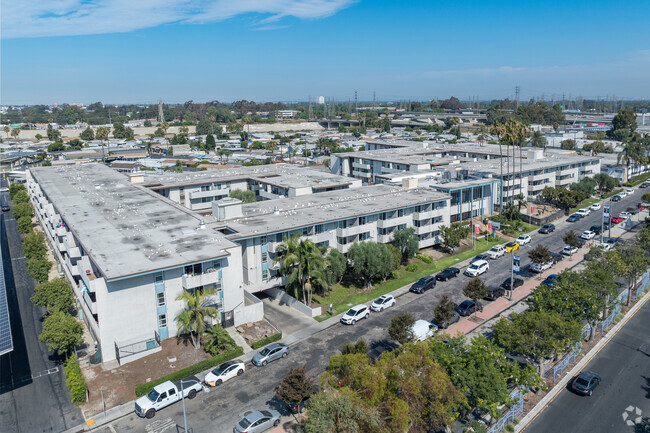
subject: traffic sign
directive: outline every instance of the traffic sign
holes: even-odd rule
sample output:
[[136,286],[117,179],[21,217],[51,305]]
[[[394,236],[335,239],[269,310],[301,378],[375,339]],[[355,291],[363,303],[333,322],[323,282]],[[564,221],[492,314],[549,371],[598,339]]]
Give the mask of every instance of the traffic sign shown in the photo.
[[475,233],[477,236],[480,232],[478,224],[476,227],[475,225]]
[[491,222],[489,222],[488,225],[488,229],[491,230],[492,230],[493,226]]

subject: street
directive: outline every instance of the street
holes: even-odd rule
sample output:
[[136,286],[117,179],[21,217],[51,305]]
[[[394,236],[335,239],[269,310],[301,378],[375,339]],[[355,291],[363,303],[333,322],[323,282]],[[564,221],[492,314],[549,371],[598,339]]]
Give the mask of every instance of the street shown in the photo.
[[0,357],[0,429],[3,433],[36,432],[58,432],[83,422],[83,418],[79,409],[72,405],[65,382],[62,365],[49,353],[45,344],[40,341],[42,310],[31,303],[30,298],[35,286],[34,280],[26,273],[26,264],[23,256],[21,238],[16,229],[16,223],[10,213],[6,212],[0,215],[0,234],[8,302],[14,346],[14,351]]
[[639,311],[595,357],[584,369],[596,372],[602,377],[602,382],[594,391],[592,397],[584,397],[573,393],[566,389],[560,392],[547,408],[525,429],[525,433],[538,433],[570,431],[574,433],[589,432],[650,432],[650,335],[647,330],[650,319],[650,302],[647,302]]

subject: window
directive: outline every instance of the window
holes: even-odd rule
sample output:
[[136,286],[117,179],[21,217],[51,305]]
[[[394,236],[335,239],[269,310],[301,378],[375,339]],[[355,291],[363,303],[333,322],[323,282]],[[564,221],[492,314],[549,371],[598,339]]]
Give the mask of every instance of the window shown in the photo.
[[365,225],[366,223],[366,218],[365,216],[361,216],[360,218],[359,216],[358,224],[361,225]]
[[401,224],[396,227],[398,228],[396,229],[401,230],[406,228],[406,224]]
[[359,235],[359,239],[360,241],[364,241],[370,238],[370,233],[368,232],[364,232]]
[[338,224],[338,228],[343,229],[347,228],[347,220],[340,220]]
[[163,292],[161,292],[156,294],[157,306],[160,307],[165,306],[165,293]]
[[404,209],[398,209],[398,217],[400,217],[404,216]]
[[163,283],[164,281],[163,273],[162,272],[158,272],[154,274],[154,283],[157,284]]
[[340,245],[344,245],[347,244],[347,237],[337,237],[337,241]]
[[188,265],[184,267],[184,273],[187,274],[201,274],[202,272],[202,263],[198,263],[193,265]]
[[268,252],[264,251],[261,254],[262,262],[267,262],[268,258]]
[[269,279],[269,274],[268,269],[262,269],[262,278],[265,282],[266,281]]
[[268,243],[268,239],[266,235],[260,238],[260,243],[263,245]]
[[323,224],[319,224],[315,226],[315,232],[316,234],[320,234],[323,233],[324,229],[324,228]]
[[211,189],[211,185],[202,185],[200,188],[201,191],[203,192],[210,191]]
[[167,327],[167,319],[166,314],[160,314],[158,317],[158,324],[159,328],[163,328]]
[[304,236],[308,236],[312,234],[312,227],[310,226],[308,227],[304,227],[302,230],[302,235]]

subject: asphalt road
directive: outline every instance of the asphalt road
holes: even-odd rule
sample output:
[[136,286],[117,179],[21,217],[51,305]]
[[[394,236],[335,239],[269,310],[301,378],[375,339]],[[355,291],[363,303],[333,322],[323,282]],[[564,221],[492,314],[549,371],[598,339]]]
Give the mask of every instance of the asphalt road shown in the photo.
[[[595,390],[591,397],[584,397],[573,393],[566,389],[562,391],[525,431],[525,433],[560,432],[565,431],[574,433],[601,432],[646,432],[650,432],[650,334],[647,329],[650,322],[650,302],[647,302],[594,358],[584,369],[596,372],[601,376],[602,382]],[[633,411],[624,420],[624,414],[631,405]],[[628,419],[633,425],[627,425]]]
[[[306,365],[308,373],[316,377],[326,369],[330,358],[345,342],[364,337],[373,347],[392,344],[388,335],[387,329],[392,316],[400,312],[409,311],[419,318],[431,320],[433,316],[433,309],[443,294],[449,294],[457,304],[466,298],[461,293],[469,278],[462,275],[447,282],[439,282],[435,288],[420,295],[409,293],[398,298],[396,306],[381,313],[372,313],[369,319],[360,321],[354,326],[337,325],[324,330],[293,347],[291,353],[286,359],[277,361],[261,368],[249,366],[245,374],[205,393],[200,393],[194,400],[186,402],[188,425],[196,432],[231,432],[234,425],[244,416],[245,412],[270,407],[287,414],[284,406],[273,398],[273,389],[287,372],[289,367]],[[100,429],[101,433],[113,433],[112,427],[119,432],[136,432],[159,433],[173,430],[176,424],[183,426],[183,415],[181,403],[161,410],[153,420],[141,419],[133,414]],[[526,254],[529,249],[540,243],[557,252],[563,247],[562,235],[573,229],[577,234],[600,222],[600,214],[593,213],[575,223],[556,222],[556,231],[547,235],[533,234],[533,240],[518,251],[524,271],[530,261]],[[510,253],[490,263],[490,270],[482,276],[488,285],[499,285],[510,276]],[[628,206],[636,205],[641,194],[637,193],[617,203],[614,214]],[[526,279],[533,276],[523,272],[522,276]]]
[[0,430],[4,433],[58,432],[84,422],[80,410],[72,405],[65,382],[63,371],[58,359],[50,355],[45,344],[39,341],[38,337],[42,328],[41,322],[42,312],[40,308],[34,306],[29,299],[35,286],[35,282],[26,272],[26,265],[22,250],[21,238],[16,229],[16,223],[10,213],[6,212],[0,215],[0,236],[12,331],[14,351],[0,357]]

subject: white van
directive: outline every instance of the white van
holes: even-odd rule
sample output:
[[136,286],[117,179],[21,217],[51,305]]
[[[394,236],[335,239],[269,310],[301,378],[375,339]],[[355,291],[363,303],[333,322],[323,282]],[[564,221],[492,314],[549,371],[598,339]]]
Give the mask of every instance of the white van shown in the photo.
[[438,329],[438,327],[434,324],[425,320],[420,320],[415,321],[415,322],[411,327],[411,331],[413,335],[414,341],[423,341],[433,336]]

